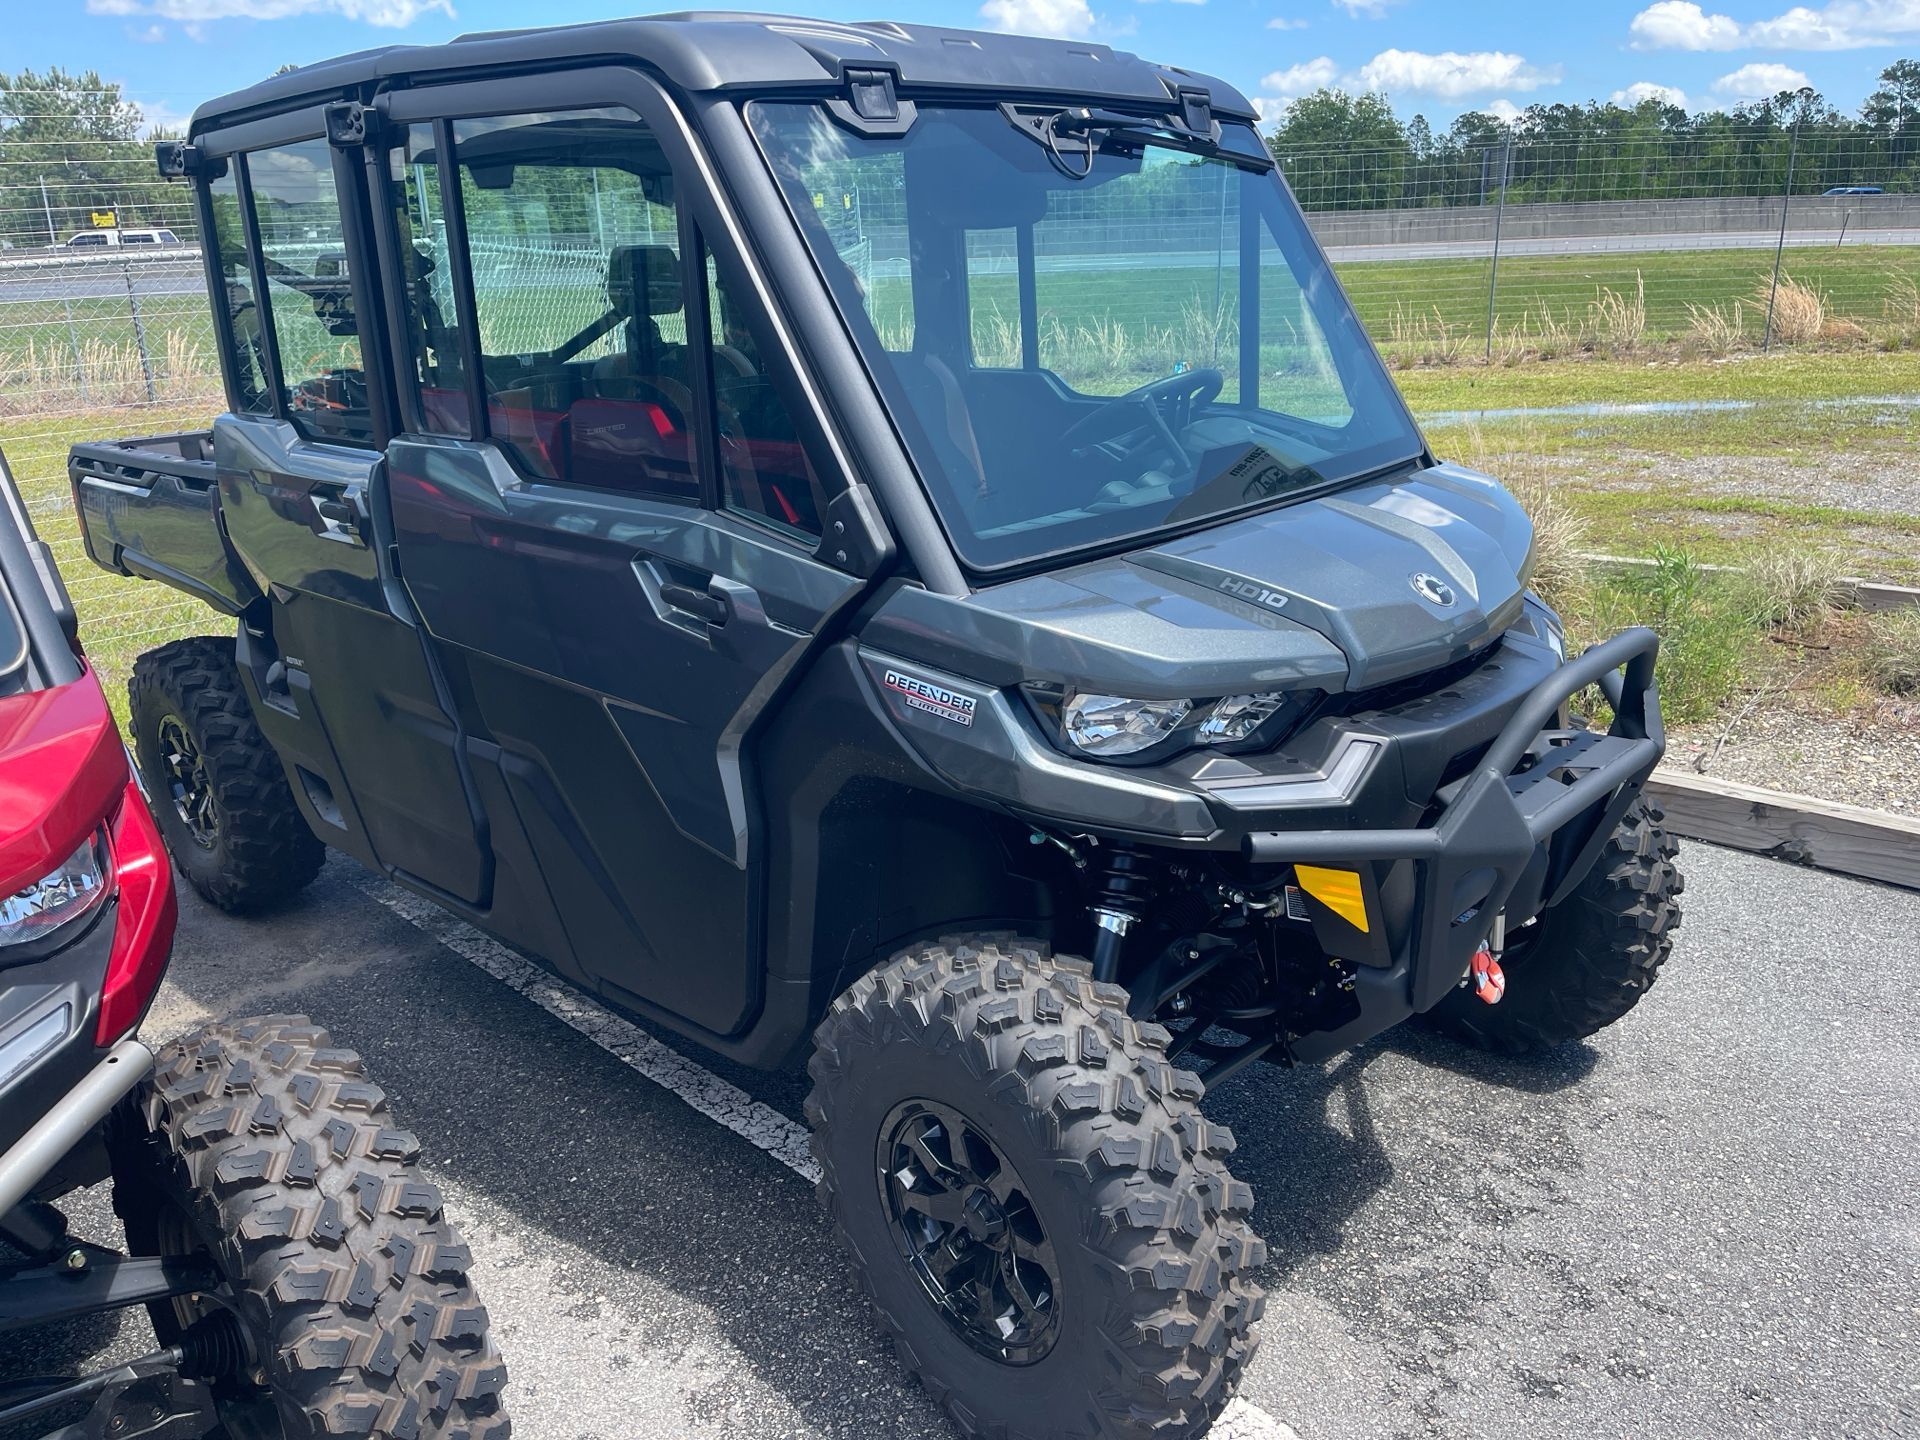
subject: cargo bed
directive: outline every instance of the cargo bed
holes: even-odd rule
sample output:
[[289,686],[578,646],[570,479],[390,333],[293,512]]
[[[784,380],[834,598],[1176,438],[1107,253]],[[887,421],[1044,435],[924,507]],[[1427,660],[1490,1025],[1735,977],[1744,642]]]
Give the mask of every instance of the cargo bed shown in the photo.
[[228,614],[238,614],[259,594],[227,542],[220,522],[211,431],[196,432],[75,445],[70,451],[69,471],[82,537],[89,559],[113,573],[167,583]]

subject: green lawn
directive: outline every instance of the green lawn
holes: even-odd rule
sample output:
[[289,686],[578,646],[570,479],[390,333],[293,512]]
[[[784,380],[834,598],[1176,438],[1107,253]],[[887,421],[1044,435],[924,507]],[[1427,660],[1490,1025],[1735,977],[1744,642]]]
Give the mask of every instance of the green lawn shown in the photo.
[[1920,392],[1920,352],[1860,352],[1837,358],[1830,353],[1782,351],[1765,356],[1755,355],[1726,360],[1597,360],[1545,365],[1427,367],[1396,372],[1395,381],[1415,413],[1686,400],[1814,401]]
[[[1824,456],[1883,457],[1888,473],[1911,473],[1920,410],[1814,403],[1920,392],[1920,351],[1885,353],[1859,350],[1845,354],[1805,352],[1727,360],[1587,360],[1548,365],[1431,367],[1402,371],[1395,377],[1416,413],[1454,418],[1427,428],[1435,450],[1515,479],[1542,473],[1586,523],[1593,548],[1649,556],[1658,545],[1683,546],[1702,560],[1738,565],[1783,544],[1810,544],[1835,550],[1854,574],[1920,584],[1920,517],[1880,513],[1857,505],[1799,501],[1784,493],[1705,493],[1679,479],[1686,464],[1714,457],[1817,466]],[[117,703],[132,656],[169,636],[218,628],[219,618],[163,586],[109,576],[86,560],[74,528],[65,475],[66,451],[72,441],[197,428],[221,407],[202,376],[196,398],[149,406],[121,403],[134,395],[84,396],[70,383],[38,384],[28,395],[6,390],[4,365],[15,336],[0,340],[0,404],[44,406],[44,413],[0,415],[0,439],[44,537],[50,541],[81,611],[87,644]],[[1751,408],[1734,411],[1604,416],[1534,416],[1466,422],[1466,412],[1671,400],[1752,401]],[[1211,276],[1179,271],[1154,308],[1177,317],[1183,305],[1199,321],[1212,295]],[[1095,368],[1147,364],[1136,348],[1113,355],[1090,351],[1079,358]],[[1208,343],[1205,334],[1194,330],[1164,341],[1182,346]],[[1074,276],[1086,304],[1100,277]]]
[[231,623],[178,591],[157,583],[121,578],[96,567],[87,557],[79,538],[66,472],[67,450],[76,441],[171,433],[205,427],[218,405],[203,403],[186,406],[143,407],[0,419],[0,443],[40,537],[48,542],[80,616],[83,641],[117,713],[124,719],[126,679],[134,658],[145,649],[181,635],[231,630]]
[[[1542,316],[1574,331],[1608,328],[1593,315],[1593,304],[1607,291],[1636,302],[1644,292],[1645,340],[1685,336],[1691,327],[1689,306],[1718,307],[1728,315],[1739,301],[1748,337],[1757,342],[1764,322],[1764,291],[1771,277],[1773,255],[1763,250],[1704,250],[1559,256],[1505,256],[1499,263],[1496,323],[1501,331],[1542,329]],[[1369,331],[1384,344],[1395,341],[1423,322],[1484,339],[1487,325],[1488,259],[1349,263],[1335,268]],[[1831,315],[1874,327],[1889,320],[1888,306],[1903,310],[1906,325],[1913,325],[1910,298],[1899,282],[1920,277],[1920,248],[1862,245],[1831,249],[1810,247],[1787,250],[1783,268],[1790,278],[1826,294]]]
[[[1806,355],[1678,364],[1620,362],[1408,371],[1396,377],[1415,412],[1433,416],[1425,431],[1435,453],[1551,489],[1586,525],[1591,549],[1644,557],[1678,545],[1705,562],[1741,565],[1784,545],[1832,551],[1852,575],[1899,583],[1920,583],[1920,516],[1871,508],[1846,489],[1910,475],[1920,407],[1850,402],[1854,399],[1920,395],[1920,354],[1908,354]],[[1595,415],[1498,414],[1541,407],[1648,401],[1745,401],[1739,409]],[[1805,476],[1829,477],[1820,497],[1795,492]],[[1718,478],[1711,486],[1693,482],[1703,472]]]

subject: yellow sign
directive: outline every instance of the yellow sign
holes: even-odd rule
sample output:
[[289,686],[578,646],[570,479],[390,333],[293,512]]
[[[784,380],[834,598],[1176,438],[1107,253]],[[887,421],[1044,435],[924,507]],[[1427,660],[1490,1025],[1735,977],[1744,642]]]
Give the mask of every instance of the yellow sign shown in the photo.
[[89,216],[91,225],[96,229],[109,229],[118,228],[117,211],[111,209],[91,211]]

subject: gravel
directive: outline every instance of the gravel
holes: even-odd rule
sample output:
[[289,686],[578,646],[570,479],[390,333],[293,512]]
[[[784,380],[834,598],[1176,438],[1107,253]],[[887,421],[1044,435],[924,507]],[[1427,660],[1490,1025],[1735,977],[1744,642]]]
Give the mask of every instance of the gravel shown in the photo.
[[1719,743],[1724,723],[1670,736],[1667,765],[1753,785],[1920,818],[1920,703],[1886,700],[1871,711],[1842,716],[1810,714],[1797,709],[1763,706],[1740,721],[1724,744]]

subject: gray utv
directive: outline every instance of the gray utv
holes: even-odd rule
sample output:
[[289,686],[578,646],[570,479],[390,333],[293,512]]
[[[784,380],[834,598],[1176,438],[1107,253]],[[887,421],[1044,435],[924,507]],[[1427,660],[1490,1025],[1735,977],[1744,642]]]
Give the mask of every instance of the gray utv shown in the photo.
[[312,877],[324,842],[510,942],[606,1002],[758,1067],[808,1062],[822,1199],[901,1354],[969,1435],[1193,1436],[1221,1413],[1253,1348],[1263,1250],[1201,1092],[1255,1063],[1314,1064],[1418,1014],[1499,1052],[1571,1042],[1626,1014],[1665,960],[1681,880],[1642,785],[1662,753],[1651,632],[1632,630],[1567,659],[1559,620],[1529,592],[1530,522],[1496,483],[1431,455],[1257,135],[1250,103],[1220,81],[1098,47],[901,25],[690,15],[488,35],[313,64],[203,106],[160,167],[194,186],[229,407],[208,432],[76,447],[71,476],[91,555],[105,568],[182,587],[230,618],[230,631],[150,653],[131,682],[136,753],[156,789],[183,774],[158,727],[184,717],[205,796],[161,812],[182,871],[218,906],[267,906]]

